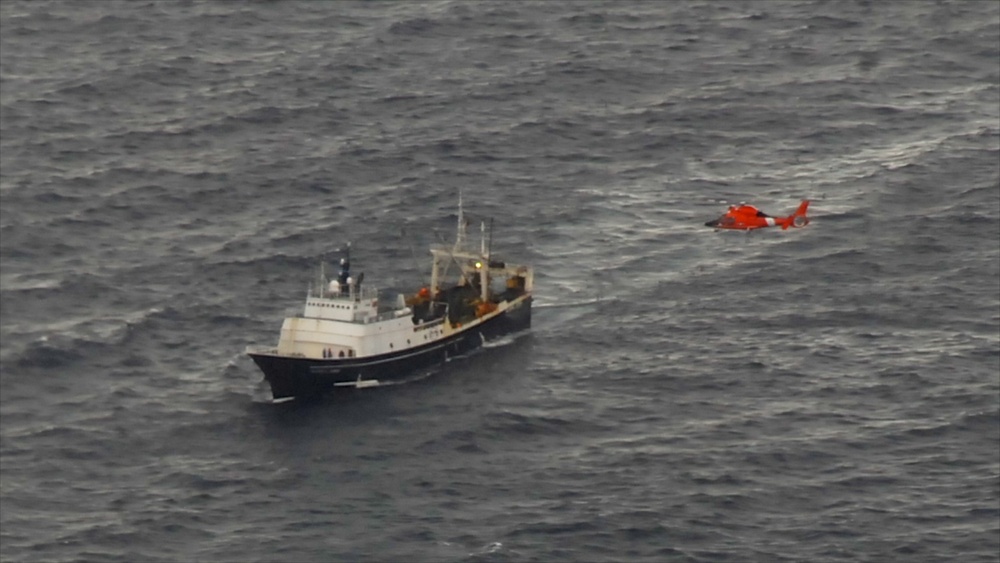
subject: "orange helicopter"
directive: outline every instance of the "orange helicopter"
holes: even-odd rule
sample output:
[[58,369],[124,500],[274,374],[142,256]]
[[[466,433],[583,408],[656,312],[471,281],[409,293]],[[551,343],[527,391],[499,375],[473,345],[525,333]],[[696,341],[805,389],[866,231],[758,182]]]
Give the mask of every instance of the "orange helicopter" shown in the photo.
[[810,200],[803,200],[795,212],[787,217],[772,217],[752,206],[742,203],[737,206],[730,206],[727,212],[719,218],[705,223],[705,225],[717,229],[743,230],[747,231],[762,228],[778,226],[785,230],[791,227],[803,227],[809,224],[809,219],[806,214]]

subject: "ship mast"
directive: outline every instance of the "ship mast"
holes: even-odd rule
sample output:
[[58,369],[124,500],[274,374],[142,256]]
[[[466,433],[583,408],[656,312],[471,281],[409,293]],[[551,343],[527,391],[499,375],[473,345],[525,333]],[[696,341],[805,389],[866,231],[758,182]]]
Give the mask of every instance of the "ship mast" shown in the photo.
[[476,274],[480,276],[480,289],[481,293],[480,297],[483,302],[487,301],[489,297],[489,286],[490,282],[489,271],[489,260],[487,256],[486,243],[486,230],[485,221],[481,221],[481,232],[480,257],[475,264],[479,270]]
[[459,198],[458,219],[456,239],[453,252],[461,249],[464,244],[465,236],[465,223],[462,198],[462,191],[459,189]]

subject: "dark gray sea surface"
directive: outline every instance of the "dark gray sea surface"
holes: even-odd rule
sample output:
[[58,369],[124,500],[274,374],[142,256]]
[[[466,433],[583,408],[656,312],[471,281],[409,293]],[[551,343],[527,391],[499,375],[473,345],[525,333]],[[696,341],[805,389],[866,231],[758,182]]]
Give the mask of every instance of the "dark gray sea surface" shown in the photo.
[[[1000,3],[989,1],[385,2],[1,1],[0,9],[0,558],[5,562],[288,561],[996,562],[1000,557]],[[312,405],[274,404],[245,346],[276,343],[282,318],[299,311],[316,266],[351,240],[354,269],[387,292],[412,291],[427,282],[430,245],[454,234],[459,190],[474,227],[493,219],[493,252],[537,268],[533,328],[404,384],[338,395]],[[778,216],[810,198],[812,223],[804,229],[716,232],[702,224],[742,200]]]

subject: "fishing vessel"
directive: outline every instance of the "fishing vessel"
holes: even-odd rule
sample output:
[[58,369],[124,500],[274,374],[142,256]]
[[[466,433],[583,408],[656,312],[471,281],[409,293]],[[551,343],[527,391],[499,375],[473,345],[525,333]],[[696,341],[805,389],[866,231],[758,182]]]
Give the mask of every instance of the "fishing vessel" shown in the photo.
[[385,302],[377,288],[362,284],[364,275],[352,276],[349,244],[341,261],[338,276],[328,280],[322,261],[318,280],[309,287],[302,314],[284,319],[276,347],[248,346],[247,353],[263,372],[275,402],[318,397],[341,388],[366,388],[401,381],[456,356],[475,350],[491,340],[530,328],[533,274],[530,266],[507,263],[492,254],[492,227],[488,244],[484,222],[478,248],[467,241],[467,228],[460,197],[456,239],[453,245],[431,246],[431,283]]

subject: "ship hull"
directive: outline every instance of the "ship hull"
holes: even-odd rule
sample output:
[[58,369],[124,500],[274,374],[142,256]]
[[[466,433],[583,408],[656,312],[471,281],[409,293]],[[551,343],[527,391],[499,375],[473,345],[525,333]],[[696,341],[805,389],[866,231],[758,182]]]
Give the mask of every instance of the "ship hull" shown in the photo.
[[265,353],[248,353],[262,371],[271,389],[274,401],[317,398],[339,389],[362,388],[404,380],[420,371],[445,362],[448,358],[471,352],[491,340],[529,328],[531,320],[531,297],[529,296],[496,316],[437,340],[409,349],[370,357],[321,359],[285,356]]

